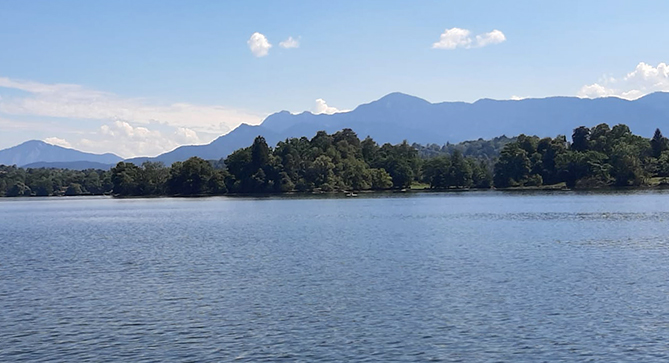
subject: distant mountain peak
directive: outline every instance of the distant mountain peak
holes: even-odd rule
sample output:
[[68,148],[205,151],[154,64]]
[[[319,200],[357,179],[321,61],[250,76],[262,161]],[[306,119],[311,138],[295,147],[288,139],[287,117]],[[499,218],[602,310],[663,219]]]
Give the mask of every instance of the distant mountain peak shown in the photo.
[[51,144],[40,140],[29,140],[13,147],[6,149],[0,151],[0,164],[22,166],[39,162],[93,162],[105,164],[113,164],[123,159],[118,156],[110,153],[102,154],[96,154],[83,152],[73,149]]
[[39,140],[28,140],[14,147],[23,146],[34,146],[53,145],[45,142],[46,141]]
[[398,106],[412,104],[431,104],[430,102],[424,99],[411,95],[399,92],[394,92],[386,95],[376,101],[371,102],[370,104],[379,103],[388,103],[397,104]]

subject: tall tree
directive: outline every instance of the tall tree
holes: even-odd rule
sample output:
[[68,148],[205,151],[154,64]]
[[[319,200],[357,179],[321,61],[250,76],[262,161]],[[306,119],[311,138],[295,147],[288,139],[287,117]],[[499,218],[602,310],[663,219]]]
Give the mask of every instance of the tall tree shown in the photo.
[[661,156],[662,152],[666,151],[669,147],[669,140],[663,136],[659,128],[657,128],[650,142],[651,146],[652,152],[653,157],[658,158]]
[[575,151],[585,151],[589,149],[590,135],[590,128],[583,126],[581,126],[573,130],[572,138],[572,142],[571,149]]

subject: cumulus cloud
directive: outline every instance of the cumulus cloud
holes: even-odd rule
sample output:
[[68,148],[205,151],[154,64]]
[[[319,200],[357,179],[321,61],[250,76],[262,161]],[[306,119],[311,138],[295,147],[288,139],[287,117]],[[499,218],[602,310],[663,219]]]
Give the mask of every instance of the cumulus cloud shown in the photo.
[[155,104],[143,99],[121,97],[111,93],[88,89],[80,85],[68,84],[45,84],[29,81],[19,81],[0,76],[0,88],[23,90],[27,95],[0,98],[0,112],[7,114],[67,118],[71,119],[122,120],[140,124],[161,123],[174,127],[182,127],[205,133],[220,134],[227,133],[242,123],[259,124],[262,120],[264,115],[217,105],[198,105],[186,103],[176,103],[165,105]]
[[328,114],[328,115],[341,112],[346,112],[349,110],[340,110],[334,107],[328,106],[325,100],[319,98],[315,100],[315,104],[312,108],[312,113],[315,114]]
[[295,39],[291,36],[290,35],[287,39],[279,43],[279,46],[286,49],[297,48],[299,48],[300,44],[299,40]]
[[483,47],[504,42],[506,39],[505,35],[500,31],[496,29],[490,32],[478,35],[472,38],[470,30],[454,27],[455,28],[447,29],[440,35],[440,39],[432,45],[432,49],[443,49],[452,50],[458,48],[463,48],[467,49],[474,48]]
[[611,77],[602,77],[598,82],[583,86],[578,93],[578,97],[592,98],[613,96],[632,100],[657,91],[669,91],[669,65],[665,63],[660,63],[655,67],[641,61],[634,70],[619,78]]
[[254,56],[259,57],[263,57],[268,55],[269,50],[272,46],[267,39],[266,36],[258,32],[254,32],[248,40],[247,43],[250,49]]
[[498,44],[506,41],[505,35],[500,31],[495,29],[493,31],[476,36],[476,43],[475,43],[477,47],[483,47],[489,45]]
[[49,144],[50,144],[67,148],[72,148],[72,146],[69,142],[64,139],[63,139],[56,137],[49,137],[42,140],[45,142]]
[[173,132],[168,131],[166,132],[142,126],[136,126],[124,121],[115,121],[110,123],[102,125],[97,131],[90,133],[83,138],[74,143],[75,147],[83,150],[95,152],[109,152],[110,150],[123,157],[144,156],[154,156],[173,149],[181,145],[188,144],[198,144],[203,142],[195,131],[187,128],[176,128]]
[[432,48],[435,49],[455,49],[459,47],[469,48],[472,42],[469,30],[455,27],[451,29],[447,29],[442,33],[438,42],[433,43]]
[[195,131],[187,128],[180,127],[176,129],[174,133],[175,137],[175,141],[180,144],[197,144],[201,143],[200,137],[198,135]]

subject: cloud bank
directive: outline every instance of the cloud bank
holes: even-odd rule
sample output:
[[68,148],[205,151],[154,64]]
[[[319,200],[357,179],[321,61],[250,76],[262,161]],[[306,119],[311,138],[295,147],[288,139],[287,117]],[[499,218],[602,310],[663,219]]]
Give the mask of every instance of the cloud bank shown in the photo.
[[[49,132],[49,142],[62,146],[66,144],[93,152],[115,152],[122,156],[156,155],[184,144],[206,143],[244,123],[255,125],[260,123],[265,115],[217,105],[199,105],[187,103],[157,104],[146,99],[121,97],[112,93],[89,89],[80,85],[68,84],[46,84],[0,77],[0,89],[7,89],[9,94],[0,98],[0,114],[13,116],[11,120],[6,118],[0,119],[0,123],[12,129],[30,129]],[[96,131],[83,131],[73,132],[71,125],[78,122],[85,129]],[[104,132],[104,128],[96,129],[96,124],[106,126],[111,130],[113,126],[117,128],[117,132]],[[156,137],[158,141],[149,143],[148,137]],[[134,147],[130,141],[142,141]],[[127,132],[120,131],[125,128]]]
[[603,77],[596,83],[583,86],[578,93],[578,97],[591,98],[613,96],[632,100],[657,91],[665,91],[669,92],[669,65],[665,63],[660,63],[655,67],[641,61],[634,70],[619,78],[611,77]]
[[450,29],[446,29],[440,36],[440,40],[432,44],[432,49],[440,49],[453,50],[459,48],[469,49],[474,48],[478,48],[501,43],[506,41],[506,36],[500,31],[495,29],[490,32],[477,35],[472,38],[470,30],[455,27]]

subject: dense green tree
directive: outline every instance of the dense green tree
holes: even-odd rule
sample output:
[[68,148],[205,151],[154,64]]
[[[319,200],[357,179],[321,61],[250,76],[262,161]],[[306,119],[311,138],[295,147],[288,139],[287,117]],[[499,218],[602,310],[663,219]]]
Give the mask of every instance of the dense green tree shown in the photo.
[[590,135],[590,149],[601,153],[608,154],[610,153],[612,145],[610,136],[611,130],[608,124],[602,123],[592,128]]
[[75,196],[84,194],[81,184],[75,183],[71,183],[67,188],[65,192],[66,197],[67,196]]
[[659,128],[654,131],[655,132],[650,142],[652,151],[652,156],[656,158],[660,157],[664,151],[669,150],[669,139],[663,136]]
[[174,163],[171,168],[169,177],[167,180],[167,184],[169,192],[174,195],[200,195],[209,193],[210,180],[215,174],[214,170],[211,164],[204,160],[198,157],[192,157],[185,161]]
[[615,179],[615,184],[618,186],[627,186],[632,185],[636,186],[640,185],[644,182],[645,177],[639,157],[639,150],[632,145],[621,143],[614,147],[610,160],[612,168],[611,174]]
[[430,185],[431,188],[440,189],[446,189],[452,186],[453,182],[451,172],[451,158],[447,155],[434,157],[426,161],[424,165],[423,180]]
[[137,193],[139,195],[161,195],[166,193],[166,184],[170,174],[170,170],[164,166],[163,162],[147,162],[149,161],[143,163],[137,173],[137,180],[138,184]]
[[371,189],[378,190],[387,189],[391,188],[393,184],[392,181],[392,177],[383,169],[370,169]]
[[455,187],[460,188],[467,188],[471,187],[473,183],[471,165],[467,163],[463,156],[460,152],[456,150],[453,154],[451,158],[451,163],[449,172],[451,181]]
[[81,186],[86,191],[91,194],[103,194],[105,191],[102,182],[100,178],[100,174],[97,172],[92,170],[87,172],[86,171],[86,175]]
[[567,152],[567,146],[566,137],[563,135],[558,135],[555,139],[545,138],[540,140],[537,147],[537,152],[540,156],[540,167],[536,167],[533,169],[540,169],[536,172],[541,175],[543,184],[554,184],[560,182],[559,176],[559,172],[556,166],[556,159],[558,156]]
[[589,149],[591,132],[589,128],[584,126],[581,126],[573,130],[571,149],[575,151],[585,151]]
[[329,186],[334,180],[334,173],[335,165],[330,157],[325,155],[321,155],[316,158],[307,171],[308,176],[310,181],[311,179],[315,186],[319,187],[327,183]]
[[570,151],[559,155],[556,159],[556,165],[561,179],[565,182],[567,186],[571,188],[575,187],[578,181],[586,178],[601,184],[607,184],[610,178],[609,171],[611,166],[606,163],[607,158],[605,154],[594,151],[581,152]]
[[529,176],[531,164],[526,150],[522,148],[516,143],[512,143],[505,146],[500,156],[499,161],[495,164],[494,181],[494,186],[503,188],[507,187],[524,185]]
[[115,194],[132,196],[133,195],[138,195],[139,189],[139,178],[140,168],[131,163],[119,162],[112,170],[112,175],[111,180],[113,184],[113,190]]
[[467,160],[470,164],[472,172],[472,177],[473,187],[478,188],[490,189],[493,185],[493,173],[491,167],[488,160],[484,159],[482,160],[478,160],[474,158],[468,158]]
[[52,180],[49,179],[51,178],[43,178],[38,180],[34,183],[34,187],[33,192],[34,192],[36,196],[48,196],[52,195],[53,191],[53,184]]
[[6,192],[6,196],[12,197],[25,196],[30,196],[31,192],[31,191],[30,187],[29,187],[22,182],[15,182]]
[[265,138],[261,136],[255,137],[255,139],[251,147],[251,169],[256,170],[264,168],[268,165],[270,158],[271,151],[269,147],[266,142]]

